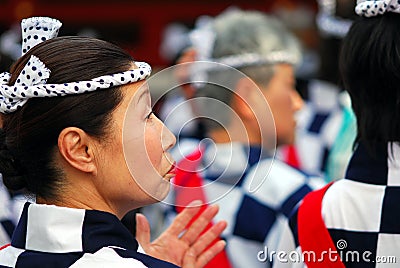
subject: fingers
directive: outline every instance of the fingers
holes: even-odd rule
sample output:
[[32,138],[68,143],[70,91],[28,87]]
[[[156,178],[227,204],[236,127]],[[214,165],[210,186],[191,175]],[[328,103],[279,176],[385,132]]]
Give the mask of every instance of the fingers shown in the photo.
[[200,200],[196,200],[189,203],[188,207],[184,209],[181,213],[179,213],[173,222],[170,226],[165,232],[167,232],[171,235],[174,236],[179,236],[186,228],[188,224],[196,215],[200,209],[200,207],[202,203]]
[[150,227],[149,223],[147,219],[143,214],[137,213],[136,216],[136,238],[139,243],[146,252],[146,248],[150,245]]
[[225,221],[221,221],[219,222],[213,226],[198,239],[192,246],[198,254],[202,252],[214,241],[218,238],[225,228],[226,228],[227,224]]
[[197,256],[194,250],[190,248],[190,249],[187,250],[183,258],[182,264],[181,267],[184,268],[195,268],[196,266],[196,262]]
[[185,242],[189,245],[193,244],[202,232],[212,220],[218,212],[219,211],[219,207],[215,205],[214,205],[207,207],[203,213],[192,223],[188,229],[181,238],[181,240]]
[[219,253],[223,250],[226,244],[226,242],[222,240],[221,240],[216,243],[209,249],[204,252],[197,258],[196,267],[197,268],[203,267],[212,259]]
[[194,248],[190,248],[186,253],[183,260],[182,264],[182,268],[201,268],[203,267],[212,259],[219,253],[223,250],[227,242],[220,240],[207,250],[203,252],[198,256],[197,257],[196,251]]
[[220,221],[211,228],[200,237],[187,251],[184,257],[182,267],[187,268],[197,267],[196,268],[205,266],[208,262],[224,249],[225,245],[226,245],[225,241],[220,240],[206,250],[205,249],[217,239],[226,227],[227,223],[224,221]]

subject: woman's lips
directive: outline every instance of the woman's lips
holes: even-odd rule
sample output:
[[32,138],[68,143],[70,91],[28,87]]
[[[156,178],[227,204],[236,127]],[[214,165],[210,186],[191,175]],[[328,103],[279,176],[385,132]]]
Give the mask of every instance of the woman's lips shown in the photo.
[[169,178],[169,179],[175,176],[176,174],[176,162],[174,162],[168,171],[165,175],[165,177]]

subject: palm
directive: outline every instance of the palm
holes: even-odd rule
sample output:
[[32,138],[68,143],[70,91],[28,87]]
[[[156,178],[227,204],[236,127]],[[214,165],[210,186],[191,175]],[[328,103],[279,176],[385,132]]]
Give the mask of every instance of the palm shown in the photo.
[[218,206],[210,206],[187,228],[188,223],[196,216],[200,209],[200,203],[194,201],[178,215],[170,227],[155,240],[150,243],[150,229],[146,218],[140,214],[137,215],[137,239],[147,254],[152,256],[175,264],[182,267],[189,268],[198,268],[202,267],[206,264],[217,254],[222,251],[225,245],[225,241],[219,241],[207,249],[226,227],[226,222],[223,221],[219,222],[202,234],[202,232],[218,212]]

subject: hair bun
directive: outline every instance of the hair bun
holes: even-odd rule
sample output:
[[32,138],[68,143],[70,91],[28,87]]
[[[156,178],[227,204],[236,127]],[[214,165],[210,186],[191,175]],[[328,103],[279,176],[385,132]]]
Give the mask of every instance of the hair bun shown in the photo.
[[15,191],[25,188],[25,180],[23,174],[23,170],[19,164],[19,162],[15,159],[13,155],[6,145],[6,135],[4,130],[0,128],[0,172],[2,175],[4,185],[9,189]]

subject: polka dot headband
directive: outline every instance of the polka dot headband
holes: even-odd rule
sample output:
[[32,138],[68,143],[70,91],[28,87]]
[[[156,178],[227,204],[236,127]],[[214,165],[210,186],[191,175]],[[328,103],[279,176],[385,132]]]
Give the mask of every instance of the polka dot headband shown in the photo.
[[[138,67],[132,70],[99,77],[86,81],[82,81],[60,84],[46,84],[47,80],[50,76],[51,72],[40,59],[32,55],[17,78],[16,83],[12,86],[8,85],[11,75],[6,72],[0,74],[0,112],[5,114],[13,112],[24,105],[28,99],[38,97],[52,97],[79,94],[131,83],[146,79],[151,74],[151,68],[146,62],[133,62]],[[57,20],[49,18],[33,17],[22,21],[23,36],[22,53],[24,54],[30,49],[39,43],[57,36],[61,23]]]
[[385,14],[383,13],[389,12],[400,13],[400,0],[367,0],[358,0],[357,5],[355,9],[356,13],[361,16],[370,17]]
[[22,56],[27,52],[33,47],[40,43],[52,38],[57,37],[60,27],[61,29],[62,23],[55,19],[50,18],[46,17],[31,17],[33,18],[23,19],[21,23],[22,33]]

